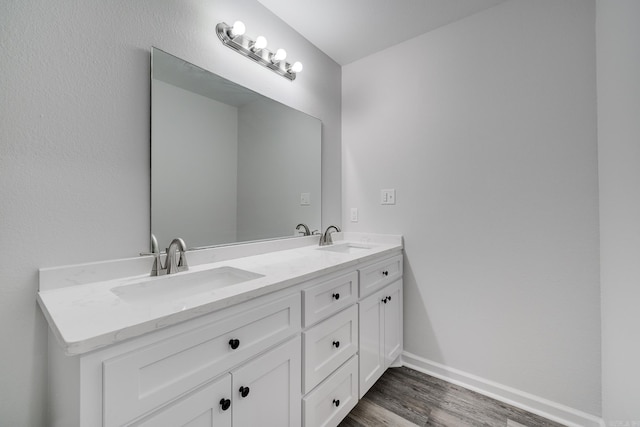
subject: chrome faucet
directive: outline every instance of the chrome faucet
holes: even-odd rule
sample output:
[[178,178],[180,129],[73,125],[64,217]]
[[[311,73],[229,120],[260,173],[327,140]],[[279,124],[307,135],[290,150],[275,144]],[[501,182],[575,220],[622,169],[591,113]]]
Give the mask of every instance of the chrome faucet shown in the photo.
[[[180,271],[184,271],[188,270],[188,266],[185,251],[186,253],[186,245],[183,239],[179,238],[174,238],[170,244],[168,249],[166,251],[167,255],[165,263],[167,274],[175,273]],[[175,257],[179,255],[179,260]],[[179,249],[179,253],[177,252]]]
[[[301,234],[305,236],[310,236],[311,234],[311,232],[309,228],[306,224],[302,223],[301,223],[296,226],[296,231],[297,229],[300,233]],[[304,231],[300,231],[300,227],[303,227]]]
[[341,232],[341,230],[338,226],[332,225],[330,225],[325,231],[323,235],[321,235],[319,242],[319,246],[321,246],[332,245],[333,243],[330,230],[333,229],[337,232]]
[[162,264],[161,255],[158,249],[157,241],[153,235],[152,238],[152,250],[155,256],[155,258],[151,273],[151,276],[157,276],[179,272],[188,270],[188,266],[186,256],[186,245],[183,239],[179,238],[173,239],[166,251],[166,258],[164,267]]

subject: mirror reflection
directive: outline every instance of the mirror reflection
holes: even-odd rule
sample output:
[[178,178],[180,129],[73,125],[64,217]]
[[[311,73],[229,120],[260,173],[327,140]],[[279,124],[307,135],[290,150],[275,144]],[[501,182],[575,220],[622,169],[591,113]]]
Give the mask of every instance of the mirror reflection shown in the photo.
[[300,223],[306,223],[311,230],[320,229],[321,135],[321,121],[261,95],[158,49],[152,48],[151,129],[151,230],[162,248],[175,237],[182,237],[190,248],[203,247],[241,242],[288,237],[301,234],[294,228]]

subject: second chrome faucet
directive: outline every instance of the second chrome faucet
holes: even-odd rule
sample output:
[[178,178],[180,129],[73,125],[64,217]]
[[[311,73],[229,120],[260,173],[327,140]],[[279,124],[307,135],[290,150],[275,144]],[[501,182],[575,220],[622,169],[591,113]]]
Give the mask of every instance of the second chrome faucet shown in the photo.
[[335,232],[341,232],[341,230],[338,226],[334,225],[330,225],[321,236],[319,242],[319,246],[333,245],[333,241],[331,236],[332,232],[331,229],[335,230]]

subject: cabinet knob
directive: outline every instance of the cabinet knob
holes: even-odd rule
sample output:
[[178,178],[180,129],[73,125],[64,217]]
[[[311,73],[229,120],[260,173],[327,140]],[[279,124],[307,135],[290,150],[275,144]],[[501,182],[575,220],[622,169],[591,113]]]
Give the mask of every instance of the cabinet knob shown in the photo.
[[243,398],[248,396],[251,388],[242,386],[239,389],[239,391],[241,395]]
[[382,275],[384,276],[388,276],[389,272],[387,270],[383,270],[385,271],[382,271]]
[[334,398],[333,403],[336,407],[339,407],[340,403],[340,400],[336,399],[335,400]]
[[388,297],[386,297],[380,301],[383,302],[385,305],[388,301]]
[[339,348],[340,344],[340,342],[338,341],[333,341],[333,346],[337,348]]
[[387,297],[389,302],[390,300],[391,302],[392,297],[390,296]]
[[340,296],[340,294],[339,293],[335,293],[331,296],[336,300],[339,300]]
[[240,343],[239,339],[231,339],[229,342],[230,347],[234,350],[238,348],[240,344]]
[[220,400],[220,405],[222,410],[224,411],[228,410],[231,404],[231,403],[230,399],[226,399],[224,398]]

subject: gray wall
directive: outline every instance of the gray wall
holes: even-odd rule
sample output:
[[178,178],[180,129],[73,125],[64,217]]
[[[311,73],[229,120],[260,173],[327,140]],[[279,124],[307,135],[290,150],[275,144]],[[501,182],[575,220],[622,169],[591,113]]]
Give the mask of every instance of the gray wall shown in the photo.
[[[346,230],[404,234],[405,238],[405,349],[423,359],[593,414],[600,414],[600,331],[598,197],[596,137],[595,1],[513,0],[343,67],[343,220]],[[379,193],[382,188],[396,188],[396,206],[380,206]],[[360,222],[350,224],[348,212],[351,207],[359,208]]]
[[[0,94],[0,279],[0,336],[3,344],[0,371],[0,424],[10,426],[46,426],[46,323],[35,303],[39,268],[133,256],[149,247],[149,109],[150,105],[149,52],[152,45],[323,120],[323,161],[326,179],[323,183],[323,218],[327,224],[340,221],[341,68],[254,0],[189,0],[89,1],[9,0],[0,4]],[[250,35],[264,34],[273,45],[286,47],[290,57],[303,62],[305,69],[293,83],[251,62],[221,44],[215,33],[215,25],[222,21],[230,22],[243,19]]]
[[603,416],[608,425],[640,425],[640,366],[637,361],[640,350],[640,320],[638,314],[638,305],[640,301],[640,47],[640,3],[636,0],[597,0],[598,112],[598,136],[600,199],[602,320],[603,408]]

